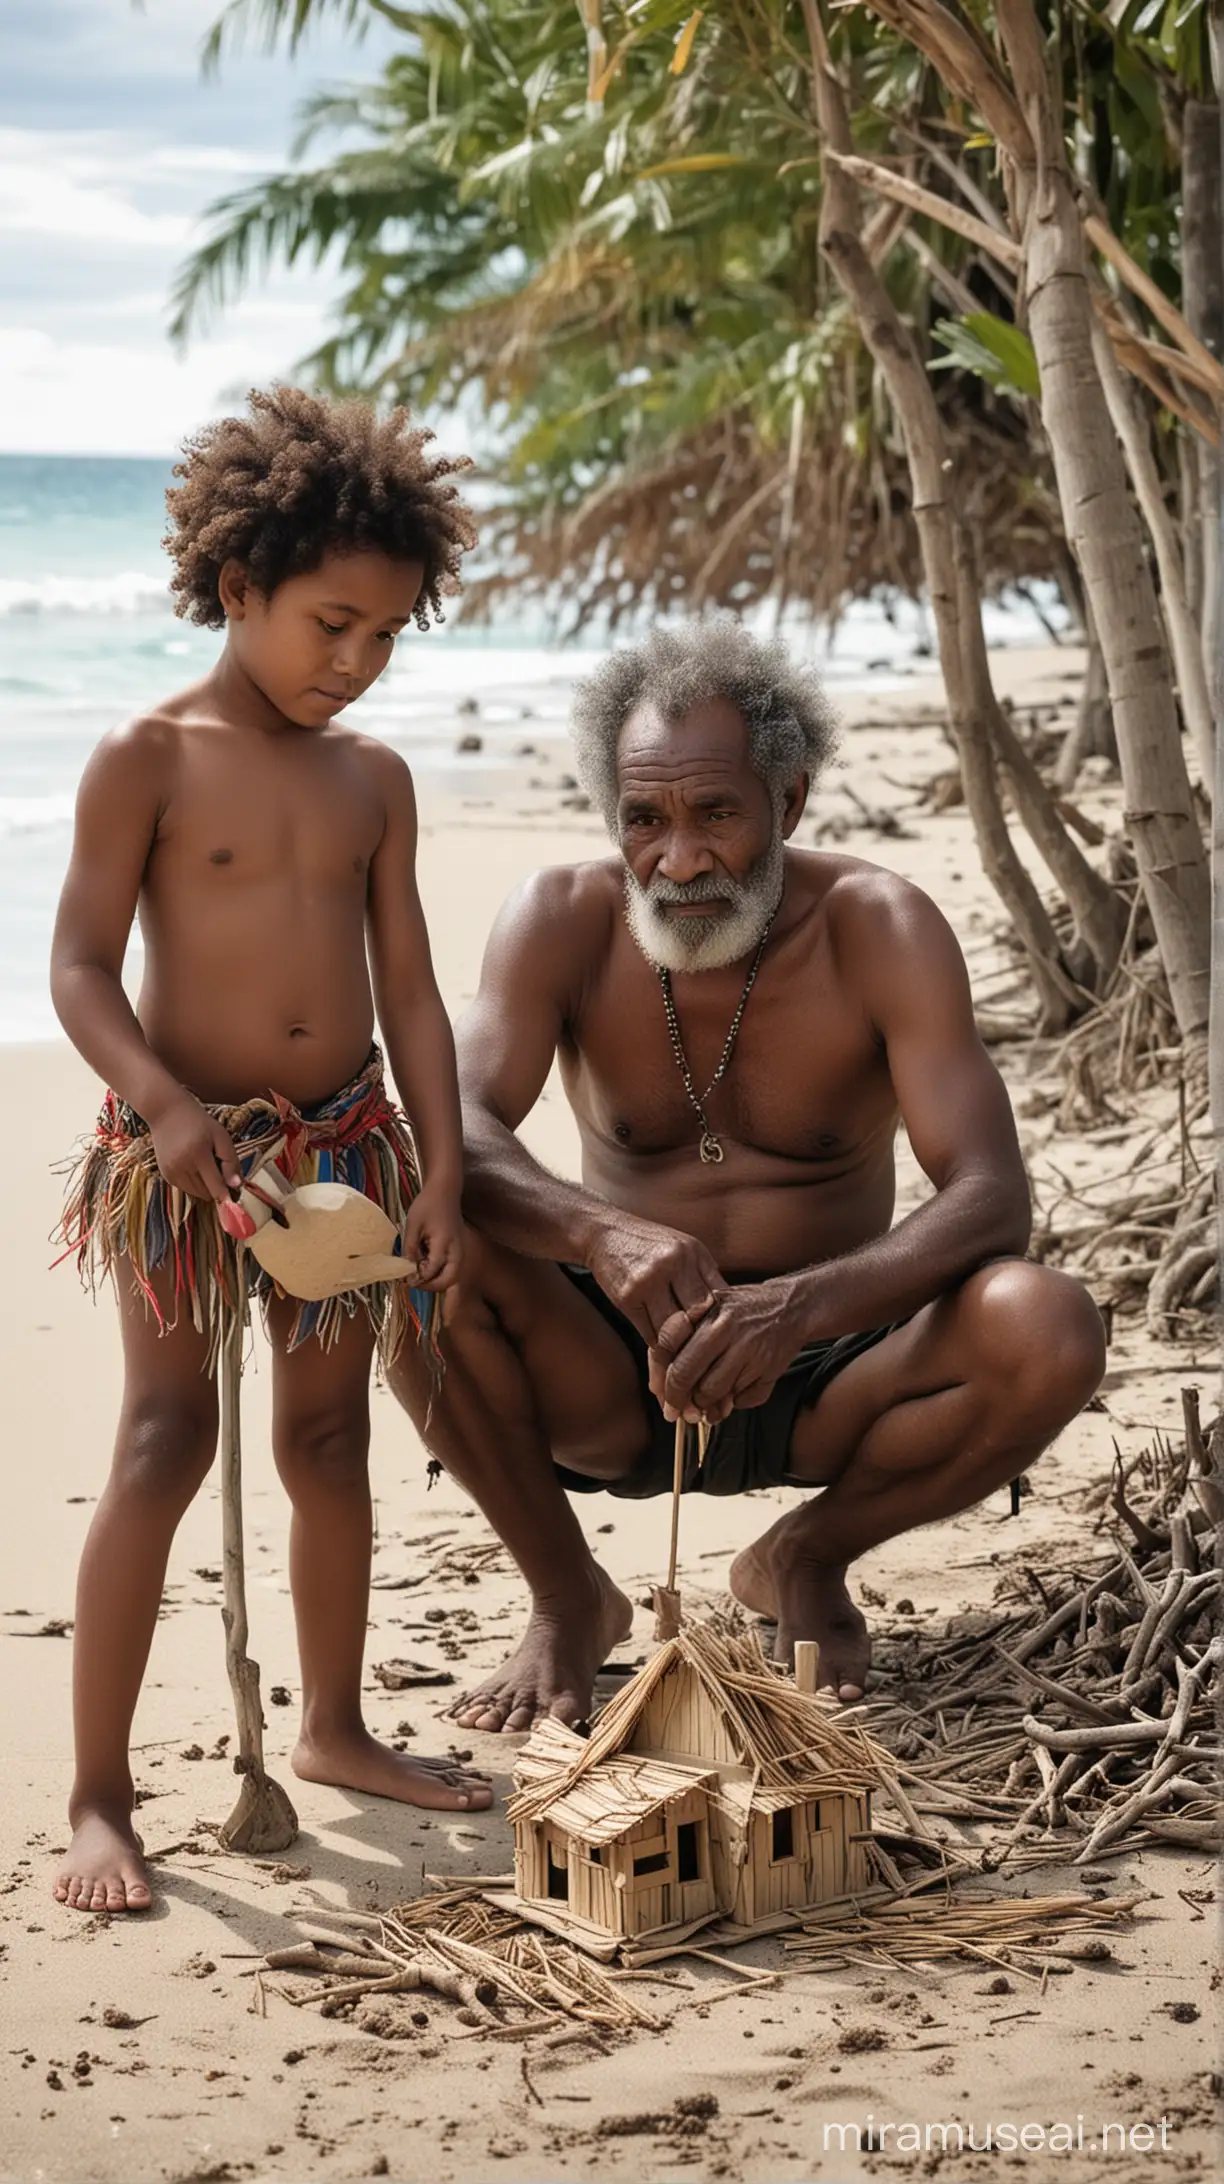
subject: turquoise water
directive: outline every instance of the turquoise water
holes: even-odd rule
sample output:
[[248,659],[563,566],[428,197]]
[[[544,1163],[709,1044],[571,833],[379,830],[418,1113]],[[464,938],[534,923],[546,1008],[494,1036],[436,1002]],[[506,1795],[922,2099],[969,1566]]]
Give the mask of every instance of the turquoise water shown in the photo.
[[[0,456],[0,1042],[56,1036],[58,1029],[47,994],[47,960],[55,907],[69,849],[74,796],[83,765],[101,734],[201,675],[215,657],[222,638],[174,617],[168,593],[169,562],[161,546],[170,463],[113,458]],[[390,670],[350,717],[401,746],[424,778],[451,786],[496,780],[529,713],[535,733],[561,732],[573,670],[592,656],[551,652],[538,626],[464,631],[449,624],[428,634],[406,632]],[[476,724],[485,744],[479,757],[456,760],[455,741]],[[479,720],[458,708],[476,702]]]
[[[58,1031],[47,993],[47,962],[54,912],[70,845],[73,799],[82,768],[97,740],[109,728],[197,678],[215,656],[222,638],[177,619],[170,609],[167,559],[161,546],[171,465],[154,459],[0,456],[0,1041],[53,1037]],[[424,812],[432,789],[477,786],[486,797],[510,780],[509,754],[525,733],[546,738],[562,733],[574,676],[591,666],[598,647],[555,649],[538,620],[468,629],[451,623],[426,635],[407,631],[387,672],[349,718],[401,748],[415,769]],[[871,603],[848,614],[831,648],[811,629],[797,640],[820,659],[831,685],[887,688],[924,668],[922,618],[906,604],[892,616]],[[1030,609],[990,615],[995,642],[1040,642],[1041,630]],[[456,757],[457,738],[476,725],[484,745],[478,757]]]

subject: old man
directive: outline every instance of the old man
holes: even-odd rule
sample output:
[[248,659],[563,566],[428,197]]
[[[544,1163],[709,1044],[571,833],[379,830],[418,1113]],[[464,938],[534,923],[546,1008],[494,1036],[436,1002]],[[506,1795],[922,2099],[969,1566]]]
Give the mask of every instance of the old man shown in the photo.
[[[834,745],[832,716],[814,677],[728,619],[663,633],[614,656],[578,690],[573,733],[583,779],[617,846],[609,858],[538,872],[503,908],[488,944],[479,993],[459,1032],[471,1234],[433,1413],[419,1360],[405,1356],[396,1386],[434,1454],[473,1496],[514,1557],[532,1593],[531,1623],[510,1662],[452,1710],[465,1727],[520,1731],[548,1710],[569,1721],[588,1714],[596,1669],[630,1627],[630,1603],[594,1561],[567,1495],[655,1496],[671,1489],[675,1417],[713,1421],[703,1465],[685,1485],[716,1496],[780,1484],[809,1492],[731,1565],[734,1596],[777,1624],[776,1658],[802,1637],[818,1640],[823,1679],[847,1702],[862,1695],[870,1658],[867,1626],[846,1589],[847,1566],[892,1536],[965,1510],[1030,1466],[1097,1388],[1105,1364],[1101,1320],[1083,1287],[1026,1259],[1030,1198],[1006,1090],[978,1037],[964,962],[945,917],[917,887],[861,859],[792,844],[811,784]],[[582,1138],[582,1183],[551,1175],[516,1137],[555,1060]],[[894,1140],[901,1123],[933,1191],[894,1227]]]

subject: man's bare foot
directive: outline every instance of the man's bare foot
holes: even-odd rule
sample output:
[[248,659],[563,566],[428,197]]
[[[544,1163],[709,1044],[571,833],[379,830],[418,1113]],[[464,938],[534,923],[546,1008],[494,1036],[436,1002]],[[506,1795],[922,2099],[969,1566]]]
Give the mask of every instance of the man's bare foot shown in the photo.
[[100,1806],[81,1809],[70,1845],[52,1888],[56,1900],[74,1909],[95,1913],[106,1911],[113,1913],[148,1910],[152,1901],[148,1870],[129,1816],[121,1807]]
[[472,1811],[487,1809],[492,1802],[493,1790],[487,1778],[451,1760],[406,1756],[390,1750],[362,1727],[324,1738],[302,1733],[290,1760],[294,1773],[301,1779],[385,1797],[429,1809]]
[[792,1663],[795,1640],[814,1640],[820,1645],[820,1686],[834,1689],[844,1703],[862,1698],[870,1661],[870,1635],[864,1618],[851,1599],[845,1586],[845,1567],[820,1562],[811,1547],[809,1510],[791,1512],[734,1560],[729,1581],[733,1596],[752,1611],[777,1621],[774,1659],[784,1664]]
[[586,1601],[568,1601],[564,1606],[537,1599],[523,1641],[507,1663],[474,1692],[460,1696],[449,1709],[449,1717],[464,1727],[489,1732],[518,1732],[529,1730],[537,1719],[550,1713],[568,1724],[584,1720],[591,1710],[594,1678],[612,1648],[626,1639],[632,1627],[632,1605],[601,1569],[596,1571],[598,1587]]

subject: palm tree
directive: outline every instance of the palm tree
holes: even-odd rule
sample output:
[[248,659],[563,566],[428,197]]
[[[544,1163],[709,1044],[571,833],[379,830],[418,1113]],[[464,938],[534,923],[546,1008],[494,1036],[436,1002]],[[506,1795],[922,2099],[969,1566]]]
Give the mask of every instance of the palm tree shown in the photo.
[[[501,9],[458,0],[412,15],[396,9],[406,47],[378,83],[312,104],[299,143],[304,152],[328,132],[360,133],[361,146],[222,202],[211,238],[184,269],[174,326],[181,337],[263,261],[340,254],[347,281],[337,334],[307,364],[322,379],[423,403],[449,403],[477,388],[497,430],[500,473],[509,486],[497,532],[519,586],[552,587],[563,570],[578,613],[616,613],[624,592],[656,605],[681,591],[742,606],[770,593],[826,613],[881,585],[914,591],[921,582],[898,435],[852,317],[823,291],[812,242],[819,213],[819,176],[811,160],[783,174],[789,156],[810,151],[798,72],[787,86],[744,75],[735,51],[696,55],[683,80],[669,77],[670,27],[639,34],[616,74],[616,116],[587,114],[587,58],[573,4]],[[960,370],[939,384],[940,407],[980,486],[975,510],[988,589],[1066,568],[1059,511],[1021,406]],[[241,24],[267,35],[299,36],[312,11],[289,0],[250,0],[224,17],[216,47]],[[891,254],[887,276],[901,308],[924,323],[950,301],[932,302],[930,264],[910,250]],[[727,129],[728,71],[740,77],[735,126]],[[695,495],[713,495],[712,521],[692,522]],[[809,536],[828,543],[820,558],[802,551]],[[886,214],[879,242],[905,223]]]
[[[213,236],[186,268],[176,302],[180,334],[263,258],[340,255],[347,283],[337,333],[309,363],[324,381],[429,403],[477,389],[498,430],[505,495],[492,520],[500,567],[486,587],[569,582],[580,614],[705,597],[743,605],[769,594],[825,611],[884,582],[959,600],[943,649],[983,856],[1031,955],[1048,1023],[1064,1020],[1110,972],[1121,934],[1118,908],[1073,844],[993,699],[980,633],[980,581],[1067,569],[1065,542],[1035,419],[1036,359],[1015,322],[1018,252],[994,171],[995,145],[916,38],[858,11],[839,19],[837,55],[857,152],[893,192],[861,228],[872,294],[895,333],[873,343],[860,294],[847,305],[824,275],[816,242],[830,186],[814,121],[810,0],[715,0],[699,22],[674,0],[599,7],[596,0],[445,0],[415,11],[369,0],[234,0],[213,47],[241,26],[293,40],[330,5],[356,26],[375,13],[403,31],[404,46],[372,86],[316,101],[304,120],[303,153],[326,131],[358,132],[360,145],[220,204]],[[893,370],[898,327],[918,340],[905,381],[944,463],[957,467],[961,577],[940,587],[922,562],[904,487],[919,445]],[[994,774],[1002,755],[1028,827],[1073,905],[1080,946],[1067,955],[1009,842]],[[1140,157],[1098,174],[1114,218],[1139,220],[1150,193]],[[1121,343],[1174,407],[1195,398],[1149,340],[1122,327]],[[1094,113],[1101,68],[1085,42],[1075,94]],[[1180,993],[1186,984],[1181,927],[1166,936]],[[1169,280],[1164,219],[1149,276]],[[933,329],[952,368],[927,377]],[[962,640],[970,646],[958,696],[955,656]]]

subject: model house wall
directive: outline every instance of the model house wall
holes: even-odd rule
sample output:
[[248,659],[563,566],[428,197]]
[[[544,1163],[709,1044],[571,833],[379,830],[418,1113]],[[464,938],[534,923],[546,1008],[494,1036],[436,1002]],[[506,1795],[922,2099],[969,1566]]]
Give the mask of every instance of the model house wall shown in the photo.
[[[540,1722],[516,1763],[516,1889],[521,1900],[607,1936],[640,1939],[722,1913],[745,1926],[870,1888],[870,1746],[857,1730],[849,1739],[823,1706],[767,1670],[756,1640],[727,1641],[687,1629],[612,1703],[590,1745],[555,1720]],[[833,1768],[851,1758],[860,1780],[843,1787]],[[764,1736],[769,1757],[747,1763],[753,1740]]]

